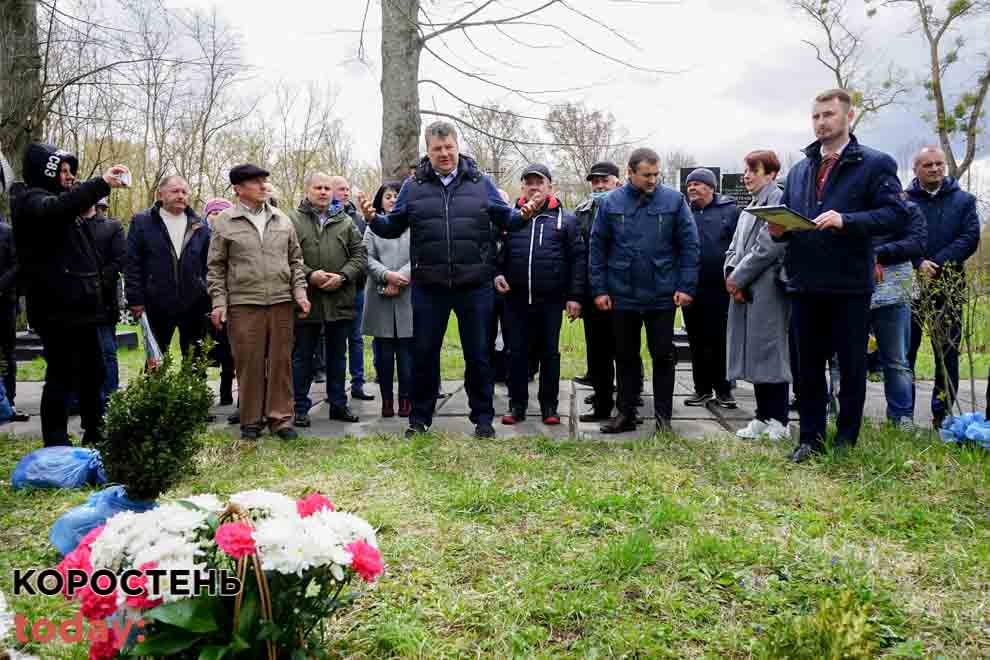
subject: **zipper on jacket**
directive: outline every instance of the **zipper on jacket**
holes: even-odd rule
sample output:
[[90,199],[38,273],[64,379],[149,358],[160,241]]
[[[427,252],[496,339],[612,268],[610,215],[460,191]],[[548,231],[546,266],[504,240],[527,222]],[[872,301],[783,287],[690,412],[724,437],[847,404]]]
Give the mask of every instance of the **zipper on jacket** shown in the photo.
[[[536,228],[535,224],[538,219],[537,217],[531,225],[531,231],[527,270],[528,300],[528,304],[532,305],[532,275],[533,257]],[[541,236],[540,243],[542,246],[542,224],[541,227]]]
[[449,194],[446,187],[441,180],[441,186],[444,205],[444,216],[447,248],[448,268],[448,283],[449,287],[453,288],[453,271],[452,248],[450,234],[451,230],[450,226],[449,211]]

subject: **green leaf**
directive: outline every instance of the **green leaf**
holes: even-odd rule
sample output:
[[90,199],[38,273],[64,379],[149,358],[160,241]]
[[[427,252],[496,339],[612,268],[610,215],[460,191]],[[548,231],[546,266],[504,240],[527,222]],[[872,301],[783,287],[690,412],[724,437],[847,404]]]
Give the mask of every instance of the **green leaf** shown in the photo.
[[249,650],[252,647],[245,640],[238,635],[234,634],[228,648],[236,652],[239,651]]
[[192,599],[186,599],[160,605],[147,613],[148,618],[157,621],[175,626],[191,632],[201,633],[217,631],[219,628],[214,615],[213,605],[208,596]]
[[221,660],[227,653],[230,647],[224,646],[212,645],[203,648],[200,653],[198,660]]
[[134,646],[129,653],[133,656],[166,656],[178,653],[192,646],[203,638],[203,636],[182,630],[171,630],[148,638]]
[[257,622],[258,616],[259,599],[258,594],[255,590],[249,590],[243,599],[238,626],[237,634],[244,639],[250,639],[250,632]]

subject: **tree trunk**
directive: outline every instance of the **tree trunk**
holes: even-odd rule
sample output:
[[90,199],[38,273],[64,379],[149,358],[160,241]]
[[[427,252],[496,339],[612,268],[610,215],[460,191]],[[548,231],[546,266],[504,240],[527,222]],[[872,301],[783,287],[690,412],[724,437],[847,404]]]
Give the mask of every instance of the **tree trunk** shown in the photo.
[[0,146],[17,174],[21,175],[22,156],[28,144],[41,139],[45,118],[42,112],[41,63],[38,40],[37,7],[36,0],[4,0],[0,5]]
[[418,74],[422,44],[416,23],[421,0],[390,0],[382,3],[382,65],[381,86],[383,105],[382,139],[380,153],[384,179],[405,179],[409,166],[420,158],[419,144],[421,124],[418,84]]

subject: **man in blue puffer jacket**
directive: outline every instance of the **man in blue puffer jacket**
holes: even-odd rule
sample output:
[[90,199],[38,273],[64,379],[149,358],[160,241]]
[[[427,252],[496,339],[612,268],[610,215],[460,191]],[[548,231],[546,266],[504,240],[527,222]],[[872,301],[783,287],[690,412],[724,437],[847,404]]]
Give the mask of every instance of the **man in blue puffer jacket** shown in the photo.
[[669,432],[671,428],[675,357],[672,339],[676,307],[690,305],[697,287],[699,255],[699,242],[696,226],[685,198],[678,192],[658,184],[659,156],[651,149],[641,148],[633,151],[629,159],[626,184],[610,193],[601,204],[592,227],[590,271],[591,289],[597,307],[603,311],[613,310],[618,386],[618,415],[600,428],[603,433],[622,433],[636,429],[636,402],[639,392],[640,329],[645,325],[649,352],[653,361],[653,383],[657,432]]
[[[935,384],[932,395],[931,406],[934,424],[937,428],[953,406],[959,382],[959,352],[962,330],[962,307],[965,294],[964,263],[977,250],[980,234],[980,227],[974,195],[961,190],[956,180],[946,176],[945,154],[939,147],[928,146],[920,150],[913,162],[915,178],[908,190],[908,195],[921,209],[927,220],[927,245],[918,271],[923,277],[938,278],[952,272],[963,278],[958,295],[940,296],[937,301],[947,327],[940,333],[945,335],[939,346],[932,345],[942,356],[942,360],[936,360]],[[913,316],[911,341],[908,358],[913,371],[924,330],[918,319]]]
[[410,234],[414,339],[415,387],[407,437],[430,430],[440,387],[440,353],[451,311],[456,313],[465,362],[465,387],[477,438],[494,438],[493,375],[491,366],[489,333],[494,310],[495,244],[498,229],[517,230],[543,205],[544,199],[537,195],[519,210],[509,207],[490,178],[482,173],[472,159],[459,154],[456,127],[440,120],[425,128],[427,155],[403,185],[392,211],[386,215],[376,215],[370,199],[359,193],[359,207],[373,232],[384,238],[398,238],[408,227]]
[[519,200],[518,207],[539,193],[547,200],[524,230],[508,233],[504,242],[502,272],[495,280],[496,290],[505,294],[505,329],[510,347],[509,392],[511,404],[509,413],[502,417],[502,424],[514,424],[525,419],[528,402],[528,377],[531,345],[539,361],[539,399],[542,421],[548,425],[557,425],[561,422],[558,410],[560,367],[559,340],[563,306],[572,321],[580,316],[586,271],[585,248],[573,214],[564,210],[558,199],[552,193],[552,180],[549,168],[541,164],[531,164],[522,174],[524,197]]
[[817,140],[804,150],[806,156],[788,174],[781,203],[817,223],[814,230],[785,232],[783,227],[771,224],[770,231],[776,240],[790,241],[784,263],[798,332],[800,387],[800,442],[789,458],[801,463],[825,448],[827,394],[825,380],[825,363],[832,354],[837,352],[841,379],[835,446],[854,446],[861,427],[866,391],[866,351],[871,294],[873,290],[875,261],[872,236],[900,231],[908,221],[895,161],[890,156],[860,144],[849,131],[853,115],[851,98],[847,92],[835,89],[816,96],[812,117]]

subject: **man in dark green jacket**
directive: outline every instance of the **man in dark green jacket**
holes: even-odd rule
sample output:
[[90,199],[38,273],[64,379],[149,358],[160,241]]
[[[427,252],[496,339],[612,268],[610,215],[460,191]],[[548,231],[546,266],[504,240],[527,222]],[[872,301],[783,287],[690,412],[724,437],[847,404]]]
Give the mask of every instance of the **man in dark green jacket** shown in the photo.
[[296,427],[310,427],[309,411],[312,405],[309,393],[313,377],[313,355],[322,329],[325,342],[327,370],[327,393],[330,404],[329,419],[356,423],[359,418],[348,409],[345,388],[344,356],[346,349],[346,342],[356,316],[357,283],[363,279],[367,263],[367,252],[362,236],[341,204],[333,199],[331,176],[321,173],[312,173],[305,178],[306,199],[290,214],[301,245],[311,310],[307,320],[297,321],[293,357],[293,371]]

